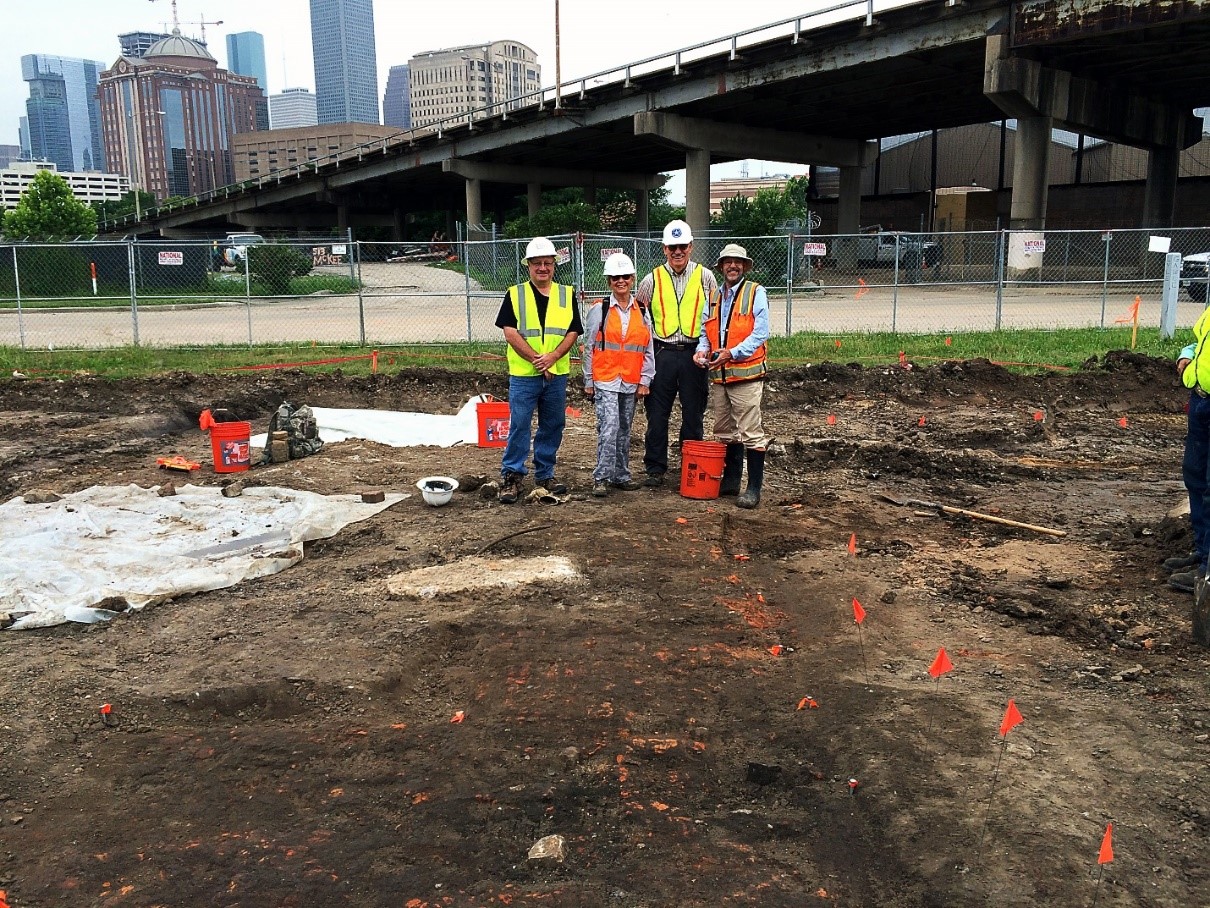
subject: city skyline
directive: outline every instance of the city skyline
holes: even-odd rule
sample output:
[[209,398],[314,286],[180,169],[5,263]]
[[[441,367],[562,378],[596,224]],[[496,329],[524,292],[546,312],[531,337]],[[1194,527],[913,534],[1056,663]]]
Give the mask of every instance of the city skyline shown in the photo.
[[373,0],[309,0],[318,123],[380,123],[379,86],[377,73],[376,38]]

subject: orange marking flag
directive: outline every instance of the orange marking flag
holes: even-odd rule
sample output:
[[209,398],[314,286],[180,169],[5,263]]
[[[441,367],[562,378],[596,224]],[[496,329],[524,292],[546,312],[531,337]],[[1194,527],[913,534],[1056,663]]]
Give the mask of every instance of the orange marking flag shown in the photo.
[[849,540],[848,545],[848,551],[850,555],[856,555],[856,550],[857,546],[855,533],[852,533]]
[[1008,701],[1005,713],[999,731],[1001,737],[1005,737],[1015,726],[1023,722],[1023,718],[1011,697]]
[[827,414],[826,421],[829,426],[833,426],[836,425],[837,419],[836,414]]
[[866,617],[866,613],[860,602],[855,598],[853,598],[852,603],[855,622],[859,625],[861,625]]
[[1128,428],[1128,417],[1121,417],[1118,421],[1119,426],[1123,428]]
[[855,299],[859,299],[871,291],[864,279],[858,278],[859,288],[855,295]]
[[10,908],[10,907],[6,899],[6,891],[0,889],[0,908]]
[[953,669],[953,665],[946,652],[943,646],[938,652],[933,662],[928,670],[929,674],[936,679]]
[[1102,865],[1114,861],[1114,856],[1112,842],[1112,836],[1113,824],[1109,823],[1104,833],[1099,852],[1098,863]]
[[1141,299],[1137,296],[1126,315],[1115,320],[1115,324],[1122,324],[1126,323],[1137,322],[1138,318]]
[[814,709],[819,708],[817,702],[811,696],[806,696],[799,701],[796,708],[798,710],[802,710],[806,708]]
[[463,710],[459,710],[454,713],[450,720],[450,724],[461,724],[465,719],[465,713]]

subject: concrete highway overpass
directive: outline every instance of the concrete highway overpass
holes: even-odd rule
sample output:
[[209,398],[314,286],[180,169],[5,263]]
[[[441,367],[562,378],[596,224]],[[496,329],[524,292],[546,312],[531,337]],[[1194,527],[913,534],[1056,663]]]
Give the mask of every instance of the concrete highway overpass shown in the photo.
[[1179,151],[1201,138],[1201,122],[1191,111],[1210,102],[1210,0],[931,0],[885,9],[869,0],[855,0],[831,11],[752,30],[549,88],[515,109],[487,108],[457,122],[408,132],[208,195],[177,209],[103,226],[116,234],[213,235],[232,229],[324,229],[376,225],[401,230],[408,212],[447,210],[474,224],[526,193],[534,212],[543,186],[613,187],[639,190],[641,219],[648,194],[668,171],[686,169],[686,217],[697,228],[708,224],[709,164],[750,158],[840,167],[839,233],[858,231],[861,169],[875,162],[881,137],[1011,118],[1018,119],[1011,224],[1017,228],[1041,227],[1046,215],[1046,161],[1051,126],[1149,150],[1148,191],[1140,225],[1159,226],[1171,220]]

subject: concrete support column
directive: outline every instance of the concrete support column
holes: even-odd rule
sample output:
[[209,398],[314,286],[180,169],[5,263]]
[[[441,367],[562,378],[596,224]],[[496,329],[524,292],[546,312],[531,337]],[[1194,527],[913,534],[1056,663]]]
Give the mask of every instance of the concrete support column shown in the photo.
[[466,203],[466,220],[469,225],[480,225],[483,219],[482,210],[482,202],[481,181],[476,178],[467,178],[465,183]]
[[650,229],[649,221],[650,219],[650,193],[646,190],[638,190],[636,193],[636,228],[641,231],[646,231]]
[[397,208],[392,209],[391,237],[392,241],[401,241],[405,238],[406,222],[406,213],[403,209]]
[[595,206],[597,199],[597,190],[595,185],[593,186],[587,186],[583,188],[585,200],[587,204]]
[[344,203],[336,206],[337,226],[342,236],[345,235],[349,225],[349,208]]
[[542,187],[541,183],[531,182],[527,184],[527,212],[529,217],[533,217],[538,214],[541,208],[541,199]]
[[1052,121],[1050,117],[1039,116],[1018,119],[1017,127],[1010,215],[1010,228],[1014,230],[1041,230],[1045,228],[1047,200]]
[[710,184],[710,152],[704,149],[688,148],[685,153],[686,159],[686,220],[692,230],[704,232],[709,226]]
[[1179,164],[1180,150],[1175,147],[1150,149],[1148,155],[1148,165],[1143,214],[1140,226],[1147,228],[1168,228],[1173,224]]
[[855,269],[857,265],[858,251],[858,242],[855,236],[860,230],[860,213],[862,168],[858,166],[844,166],[839,168],[839,195],[837,213],[837,233],[845,236],[836,241],[834,253],[839,268],[846,269]]

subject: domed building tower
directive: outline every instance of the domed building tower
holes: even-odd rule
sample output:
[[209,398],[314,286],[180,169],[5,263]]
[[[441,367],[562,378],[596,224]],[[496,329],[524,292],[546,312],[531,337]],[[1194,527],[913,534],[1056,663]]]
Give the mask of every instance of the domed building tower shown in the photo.
[[263,92],[254,77],[242,76],[222,69],[203,43],[182,35],[177,27],[171,34],[155,42],[141,57],[121,56],[111,68],[101,73],[98,86],[105,150],[111,169],[129,175],[132,186],[154,194],[159,202],[171,196],[194,196],[235,181],[229,148],[231,135],[256,130],[257,106],[265,103]]

